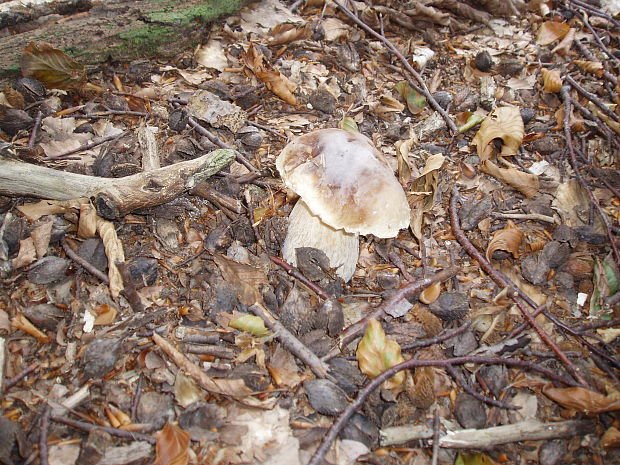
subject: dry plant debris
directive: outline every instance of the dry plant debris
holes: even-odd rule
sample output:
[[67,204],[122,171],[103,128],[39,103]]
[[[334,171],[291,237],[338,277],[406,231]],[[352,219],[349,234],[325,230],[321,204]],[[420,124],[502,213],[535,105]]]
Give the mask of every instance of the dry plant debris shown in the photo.
[[[212,25],[202,45],[171,63],[152,58],[89,70],[50,43],[33,42],[22,51],[21,76],[0,92],[0,464],[338,464],[587,464],[617,463],[620,459],[620,395],[618,347],[620,332],[620,165],[620,30],[616,3],[600,0],[422,1],[261,0]],[[285,179],[302,164],[308,172],[338,166],[313,186],[321,204],[331,200],[330,217],[343,216],[345,204],[334,194],[339,189],[357,204],[397,219],[373,232],[323,218],[308,197],[309,181]],[[307,205],[307,218],[351,238],[346,274],[325,239],[288,248],[287,230],[294,205]],[[357,141],[357,146],[275,163],[317,133],[332,142]],[[345,159],[363,143],[372,149],[376,168],[358,168]],[[391,205],[377,197],[377,169],[399,198]],[[299,236],[318,230],[292,222]],[[353,223],[367,220],[359,208]],[[355,185],[340,186],[355,175]]]

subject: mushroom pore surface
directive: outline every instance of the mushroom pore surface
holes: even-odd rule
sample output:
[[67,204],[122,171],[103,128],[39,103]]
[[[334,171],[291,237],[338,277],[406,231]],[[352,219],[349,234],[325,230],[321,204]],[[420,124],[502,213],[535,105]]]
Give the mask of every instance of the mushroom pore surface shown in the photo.
[[395,237],[399,230],[408,227],[410,219],[410,210],[404,191],[384,157],[364,135],[338,129],[322,129],[297,137],[286,146],[276,160],[276,166],[286,186],[296,192],[307,205],[310,211],[333,229],[343,229],[349,233],[372,234],[380,238]]

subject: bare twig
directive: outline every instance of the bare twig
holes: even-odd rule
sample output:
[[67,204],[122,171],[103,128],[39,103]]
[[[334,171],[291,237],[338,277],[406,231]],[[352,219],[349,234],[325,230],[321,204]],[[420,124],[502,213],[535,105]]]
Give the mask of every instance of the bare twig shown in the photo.
[[496,213],[494,212],[490,215],[496,218],[507,219],[512,219],[531,220],[544,222],[554,224],[558,223],[555,218],[545,215],[537,213],[524,214],[514,213]]
[[121,275],[123,283],[123,293],[127,300],[132,310],[137,313],[140,313],[144,311],[144,306],[137,292],[132,278],[127,266],[126,262],[116,262],[116,265]]
[[431,465],[438,465],[438,458],[440,438],[440,426],[439,409],[435,408],[434,412],[433,421],[433,439],[432,456],[432,460]]
[[411,350],[417,348],[426,347],[432,345],[437,344],[444,341],[456,336],[464,332],[471,326],[472,322],[473,321],[469,320],[463,324],[459,327],[451,331],[448,331],[435,337],[428,339],[421,340],[408,344],[402,345],[401,348],[402,351]]
[[[597,97],[593,94],[589,92],[582,87],[568,74],[564,75],[566,80],[570,85],[573,88],[580,94],[587,99],[591,101],[604,113],[609,117],[615,121],[618,121],[619,117],[604,103]],[[568,127],[570,128],[570,124]]]
[[311,281],[307,278],[295,267],[289,264],[285,261],[277,257],[269,255],[270,261],[272,261],[286,271],[286,273],[299,281],[315,293],[324,300],[328,300],[330,297],[325,291],[322,287]]
[[61,245],[68,257],[77,263],[94,276],[104,283],[109,284],[109,279],[107,275],[95,267],[90,263],[84,259],[71,249],[71,248],[64,237],[61,241]]
[[475,390],[464,378],[453,365],[449,365],[445,367],[448,374],[459,384],[460,384],[464,391],[471,395],[471,396],[484,403],[497,407],[505,409],[517,410],[522,407],[512,405],[499,400],[496,400],[482,394]]
[[36,141],[37,135],[40,128],[43,117],[43,113],[39,110],[36,115],[34,123],[31,134],[28,141],[28,147],[31,148],[33,147]]
[[134,396],[131,407],[131,419],[136,422],[137,416],[137,412],[140,401],[142,395],[142,391],[143,375],[141,374],[138,380]]
[[267,327],[273,331],[284,347],[306,364],[319,378],[327,378],[329,369],[326,363],[323,361],[300,341],[277,320],[270,314],[268,310],[261,305],[257,303],[248,308],[256,315],[263,319]]
[[15,376],[9,379],[5,380],[3,388],[0,392],[7,392],[11,388],[19,383],[23,379],[39,368],[39,364],[36,362],[30,365],[25,369],[21,372]]
[[452,119],[444,109],[437,102],[428,89],[421,75],[416,71],[393,43],[383,35],[375,31],[361,20],[338,0],[333,0],[340,10],[354,22],[363,29],[377,39],[383,42],[386,46],[401,62],[405,68],[419,83],[421,92],[429,103],[442,117],[445,121],[448,127],[452,133],[458,133],[458,129]]
[[449,365],[459,365],[471,363],[505,365],[527,369],[543,374],[549,378],[575,388],[578,384],[571,380],[561,378],[552,371],[541,366],[518,359],[490,357],[458,357],[453,359],[430,360],[411,359],[390,368],[372,380],[360,391],[355,399],[341,414],[332,425],[307,465],[320,465],[323,458],[334,440],[353,414],[361,407],[369,395],[385,381],[400,371],[425,366],[445,367]]
[[88,432],[95,430],[101,430],[111,435],[122,438],[143,441],[153,444],[156,444],[156,439],[151,436],[135,432],[133,432],[116,428],[97,425],[81,421],[73,420],[57,415],[52,415],[51,420],[62,423],[77,429]]
[[39,436],[39,455],[40,465],[49,465],[48,442],[49,424],[51,413],[51,407],[48,405],[46,405],[41,418],[41,422]]
[[48,162],[50,160],[60,160],[65,158],[70,155],[89,150],[102,144],[119,138],[125,135],[125,132],[109,136],[103,138],[97,141],[86,144],[76,149],[70,150],[61,154],[56,155],[42,158]]
[[568,370],[580,384],[586,386],[588,385],[584,378],[579,374],[568,358],[554,342],[549,335],[536,321],[533,315],[524,307],[524,300],[533,308],[537,308],[537,306],[528,296],[527,300],[522,297],[527,295],[504,275],[495,270],[482,254],[476,249],[466,236],[463,230],[461,229],[457,211],[457,200],[459,196],[458,189],[454,185],[449,208],[452,229],[455,237],[468,254],[478,262],[480,266],[499,286],[512,288],[515,292],[510,292],[509,297],[513,300],[528,323],[538,334],[540,337],[558,357]]

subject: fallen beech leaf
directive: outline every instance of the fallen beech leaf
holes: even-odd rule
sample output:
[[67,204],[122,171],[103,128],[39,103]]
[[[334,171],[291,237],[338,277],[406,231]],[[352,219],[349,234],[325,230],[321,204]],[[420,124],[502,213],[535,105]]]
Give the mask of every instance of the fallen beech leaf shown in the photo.
[[441,292],[441,283],[435,282],[426,288],[419,296],[419,300],[423,303],[428,305],[434,302],[439,296]]
[[86,74],[83,65],[71,58],[62,51],[45,42],[30,42],[23,51],[20,60],[21,69],[23,76],[38,79],[47,89],[66,89],[78,87],[82,87],[86,81]]
[[[569,117],[569,125],[572,131],[579,132],[587,131],[584,120],[580,117],[578,113],[571,109],[571,113]],[[564,114],[565,116],[564,106],[560,106],[556,111],[554,115],[557,123],[556,129],[562,129],[564,126]]]
[[589,414],[599,414],[613,411],[620,410],[620,396],[617,392],[612,395],[607,396],[588,389],[579,387],[563,388],[555,388],[550,384],[546,384],[542,390],[543,394],[565,407],[580,411]]
[[480,453],[474,454],[467,454],[459,453],[453,465],[497,465],[497,462],[494,461],[489,457],[484,454]]
[[267,368],[276,385],[285,387],[294,388],[300,384],[304,379],[299,375],[297,364],[292,354],[278,345],[267,364]]
[[[404,361],[399,344],[394,341],[387,338],[381,324],[375,319],[370,319],[365,333],[357,348],[356,355],[360,369],[365,374],[370,378],[375,378],[388,369],[395,365]],[[385,382],[385,389],[392,389],[401,385],[405,378],[405,373],[401,371]]]
[[240,302],[245,305],[253,305],[254,303],[262,301],[262,297],[259,288],[263,285],[269,284],[265,273],[261,270],[245,264],[236,262],[218,254],[214,254],[214,261],[219,268],[225,281],[234,287],[237,293]]
[[176,375],[174,387],[174,393],[176,401],[184,408],[186,408],[193,403],[198,402],[204,399],[205,392],[199,387],[193,379],[180,372]]
[[229,326],[236,329],[247,332],[257,337],[263,337],[268,335],[269,331],[266,327],[263,320],[258,316],[246,314],[230,322]]
[[501,230],[496,231],[488,245],[486,252],[486,257],[490,262],[493,254],[497,250],[507,251],[511,253],[514,258],[518,258],[518,254],[519,248],[524,238],[524,234],[510,219],[507,223],[506,227]]
[[423,111],[427,104],[425,97],[414,90],[407,81],[401,81],[394,86],[394,89],[398,91],[401,96],[405,99],[407,106],[410,112],[414,115]]
[[471,143],[477,147],[477,152],[482,162],[491,158],[493,147],[491,143],[495,139],[500,138],[503,142],[501,154],[507,156],[516,155],[524,137],[524,125],[518,107],[499,107],[494,110],[482,123]]
[[602,447],[606,448],[619,447],[620,445],[620,432],[617,428],[613,427],[608,428],[601,438],[599,443]]
[[156,435],[156,459],[153,465],[187,465],[189,461],[189,450],[190,434],[177,426],[167,423]]
[[602,63],[598,62],[583,60],[573,60],[573,62],[583,70],[590,73],[594,74],[598,77],[601,77],[604,73],[604,68]]
[[292,105],[297,105],[296,99],[293,93],[298,86],[295,84],[279,72],[274,70],[267,70],[265,71],[257,71],[256,76],[264,83],[268,90],[269,90],[286,102]]
[[353,118],[349,117],[344,117],[341,121],[339,125],[340,129],[342,129],[351,132],[359,133],[359,129],[357,124]]
[[529,198],[533,197],[538,192],[539,186],[538,176],[523,172],[514,168],[500,168],[492,162],[487,160],[483,162],[479,166],[480,170],[515,188]]
[[110,306],[106,304],[104,304],[94,310],[94,313],[97,315],[94,322],[94,326],[103,326],[112,324],[115,320],[118,312],[115,308]]
[[275,26],[271,31],[272,38],[270,39],[269,44],[273,46],[292,42],[296,40],[307,39],[311,37],[312,31],[309,23],[301,27],[299,25],[288,23],[284,23]]
[[541,73],[543,77],[543,90],[546,92],[555,93],[559,92],[563,84],[559,70],[552,70],[542,69]]
[[36,252],[37,258],[41,258],[47,254],[49,244],[52,230],[53,222],[49,220],[42,223],[37,226],[32,230],[31,235],[34,245]]
[[570,28],[566,35],[557,46],[552,49],[552,53],[556,53],[561,56],[564,56],[568,54],[573,43],[575,39],[576,29]]
[[12,261],[12,265],[14,269],[18,269],[34,262],[37,258],[36,248],[32,237],[28,237],[28,238],[20,240],[20,246],[18,254]]
[[538,44],[543,45],[548,45],[552,43],[557,40],[564,38],[570,29],[570,26],[566,23],[562,22],[548,21],[543,23],[540,27],[538,31],[536,40]]

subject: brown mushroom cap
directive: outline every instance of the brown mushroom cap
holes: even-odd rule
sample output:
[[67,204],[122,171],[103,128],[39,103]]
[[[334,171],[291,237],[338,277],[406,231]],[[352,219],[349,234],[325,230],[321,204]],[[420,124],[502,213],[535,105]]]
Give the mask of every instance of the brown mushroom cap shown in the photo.
[[301,197],[313,214],[319,216],[322,221],[333,228],[364,235],[372,234],[380,238],[395,237],[400,229],[408,227],[410,220],[410,209],[403,189],[383,156],[365,135],[338,129],[322,129],[297,137],[286,146],[276,160],[276,166],[285,184]]

